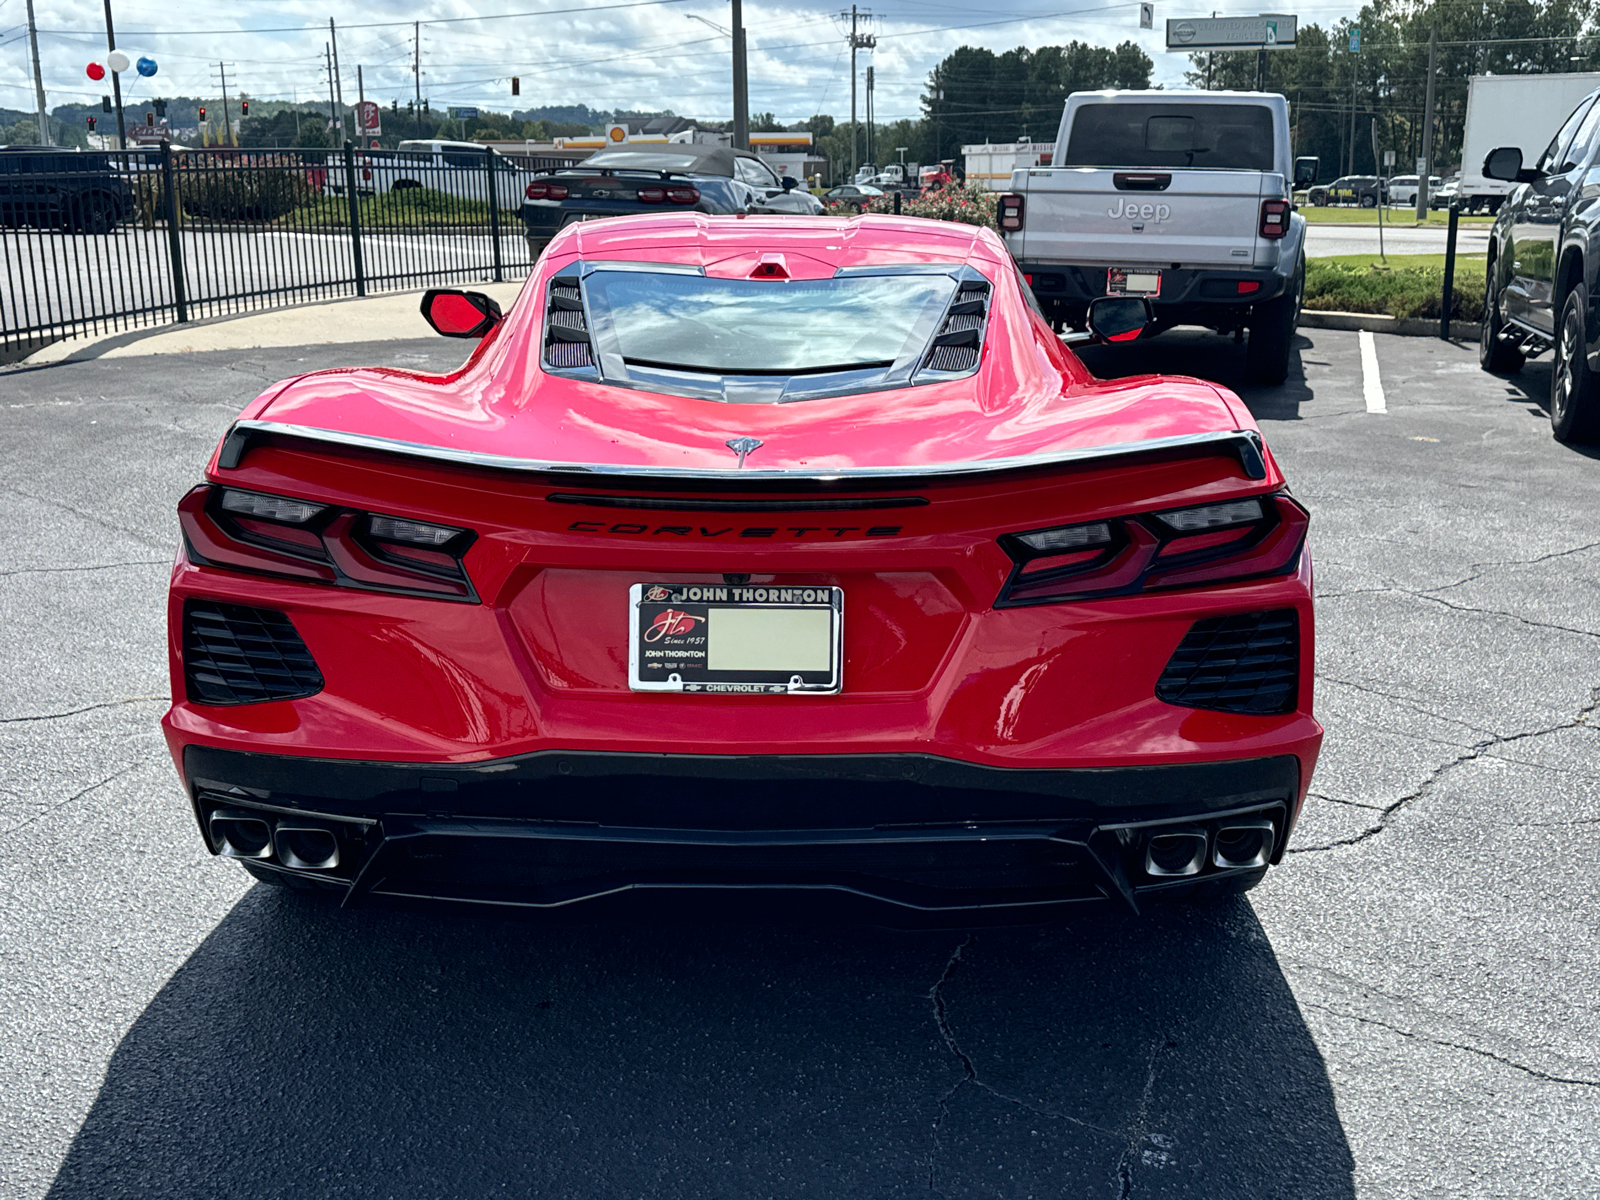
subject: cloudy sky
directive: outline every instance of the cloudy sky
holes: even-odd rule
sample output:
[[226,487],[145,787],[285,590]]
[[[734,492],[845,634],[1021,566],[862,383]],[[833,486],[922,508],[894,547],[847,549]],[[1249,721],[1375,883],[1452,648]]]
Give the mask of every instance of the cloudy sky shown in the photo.
[[[225,4],[187,0],[113,0],[119,49],[157,59],[160,73],[148,82],[124,75],[129,101],[156,95],[216,96],[217,61],[228,63],[229,91],[267,99],[327,99],[323,53],[329,16],[339,24],[338,49],[346,104],[356,98],[356,66],[363,67],[366,97],[383,103],[412,96],[412,20],[421,20],[422,92],[435,106],[470,105],[498,109],[560,104],[677,112],[710,120],[728,119],[730,40],[716,29],[730,24],[730,4],[713,0],[437,0],[427,4],[230,0]],[[878,119],[918,116],[917,98],[929,68],[961,44],[1003,49],[1080,41],[1109,45],[1132,37],[1156,60],[1156,82],[1180,83],[1186,58],[1164,52],[1162,31],[1166,19],[1261,12],[1262,0],[1157,0],[1154,32],[1138,29],[1138,3],[1107,0],[996,0],[995,7],[958,0],[882,0],[862,28],[878,37],[877,49],[860,53],[857,70],[875,65]],[[750,107],[792,122],[818,112],[849,115],[848,18],[835,7],[745,0],[743,17],[750,41]],[[95,101],[108,88],[85,77],[84,66],[107,51],[101,0],[35,0],[48,104]],[[0,0],[0,106],[25,110],[33,108],[25,0]],[[1314,0],[1293,7],[1303,23],[1327,23],[1355,13],[1358,4]],[[521,78],[520,100],[508,93],[513,74]]]

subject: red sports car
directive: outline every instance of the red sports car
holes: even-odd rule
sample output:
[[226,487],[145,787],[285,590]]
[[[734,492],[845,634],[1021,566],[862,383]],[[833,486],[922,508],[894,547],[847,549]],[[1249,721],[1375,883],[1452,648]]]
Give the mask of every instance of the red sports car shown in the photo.
[[[474,293],[431,291],[423,310],[439,332],[482,339],[465,366],[445,376],[385,368],[318,371],[273,386],[244,410],[179,508],[183,538],[171,582],[169,627],[173,700],[163,728],[208,846],[268,882],[340,888],[347,902],[378,894],[545,908],[662,889],[847,897],[887,920],[958,922],[988,911],[1045,916],[1078,902],[1243,891],[1280,858],[1310,780],[1322,732],[1312,713],[1313,622],[1307,520],[1241,400],[1191,377],[1094,378],[1041,317],[999,238],[983,228],[881,216],[812,221],[682,213],[572,225],[553,240],[508,315]],[[1135,339],[1147,318],[1143,300],[1106,297],[1088,337]]]

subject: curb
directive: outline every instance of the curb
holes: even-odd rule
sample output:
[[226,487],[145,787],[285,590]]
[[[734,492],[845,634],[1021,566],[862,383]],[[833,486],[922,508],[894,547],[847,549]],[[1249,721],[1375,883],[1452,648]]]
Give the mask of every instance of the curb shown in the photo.
[[[1440,324],[1438,318],[1398,318],[1381,314],[1302,310],[1299,320],[1300,327],[1307,328],[1384,333],[1401,336],[1439,338]],[[1476,343],[1480,338],[1480,328],[1478,323],[1461,320],[1451,320],[1451,341]]]

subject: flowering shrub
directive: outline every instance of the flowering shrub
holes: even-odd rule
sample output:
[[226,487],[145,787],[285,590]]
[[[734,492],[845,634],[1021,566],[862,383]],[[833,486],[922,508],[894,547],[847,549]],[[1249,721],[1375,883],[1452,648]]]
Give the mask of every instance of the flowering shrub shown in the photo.
[[[953,184],[927,191],[920,196],[904,198],[901,211],[904,215],[984,226],[997,230],[996,208],[998,195],[977,184],[968,183],[963,185]],[[893,213],[893,195],[885,195],[866,202],[860,211],[872,213]],[[849,216],[855,211],[851,206],[835,202],[828,205],[830,214]]]

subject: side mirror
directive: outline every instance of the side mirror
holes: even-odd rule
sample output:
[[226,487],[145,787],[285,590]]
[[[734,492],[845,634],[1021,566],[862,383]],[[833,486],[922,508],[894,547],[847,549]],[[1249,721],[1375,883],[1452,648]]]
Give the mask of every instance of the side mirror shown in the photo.
[[1488,178],[1508,182],[1522,182],[1527,180],[1521,179],[1523,158],[1521,149],[1515,146],[1495,148],[1484,159],[1483,174]]
[[495,301],[482,293],[443,289],[431,289],[424,293],[421,303],[421,314],[436,332],[446,337],[481,338],[491,331],[502,319],[501,309]]
[[1320,168],[1320,159],[1315,156],[1304,156],[1296,159],[1294,165],[1294,187],[1299,188],[1308,187],[1316,182]]
[[793,190],[799,186],[798,182],[795,178],[788,176],[783,176],[780,181],[783,191],[788,192]]
[[1088,308],[1087,323],[1090,334],[1098,340],[1109,342],[1125,342],[1136,340],[1154,320],[1148,299],[1135,296],[1103,296],[1091,300]]

